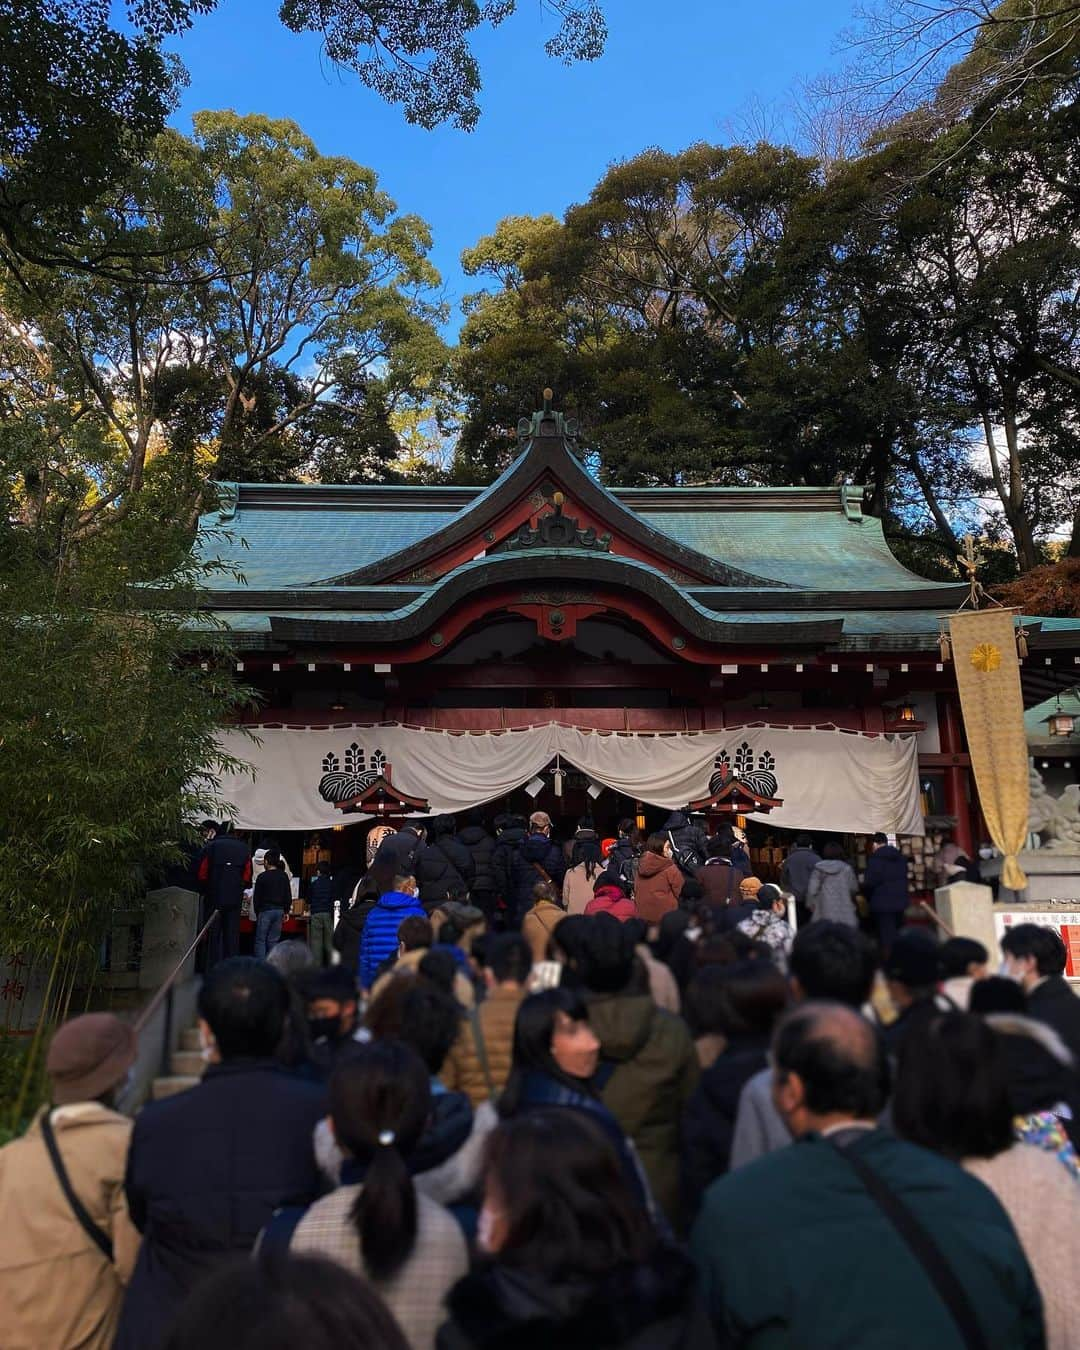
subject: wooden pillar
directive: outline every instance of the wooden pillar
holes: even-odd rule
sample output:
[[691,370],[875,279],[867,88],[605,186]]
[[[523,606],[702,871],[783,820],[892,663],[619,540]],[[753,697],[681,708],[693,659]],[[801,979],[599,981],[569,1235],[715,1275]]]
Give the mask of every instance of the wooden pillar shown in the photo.
[[963,738],[962,718],[958,696],[951,693],[940,693],[937,697],[938,722],[941,751],[943,755],[954,757],[954,762],[944,767],[944,792],[946,813],[956,819],[954,838],[957,844],[970,859],[974,859],[976,846],[973,834],[971,805],[968,793],[968,761]]

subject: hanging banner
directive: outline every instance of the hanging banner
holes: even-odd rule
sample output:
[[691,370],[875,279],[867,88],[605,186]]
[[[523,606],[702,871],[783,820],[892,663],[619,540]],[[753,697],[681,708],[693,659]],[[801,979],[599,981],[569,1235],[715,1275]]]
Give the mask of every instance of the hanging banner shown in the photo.
[[1002,885],[1020,892],[1028,883],[1016,857],[1025,844],[1028,830],[1029,794],[1028,754],[1013,612],[1005,608],[955,613],[948,620],[964,725],[980,804],[992,841],[1003,855]]
[[757,727],[727,731],[658,735],[603,733],[552,723],[520,730],[461,734],[389,724],[316,729],[258,728],[252,734],[226,730],[219,735],[225,752],[251,765],[255,776],[229,775],[220,782],[221,796],[233,806],[233,819],[240,828],[273,831],[321,829],[355,819],[336,809],[335,803],[356,797],[389,766],[394,786],[403,793],[425,799],[433,813],[455,813],[503,798],[544,770],[555,757],[617,793],[671,810],[708,796],[715,782],[734,771],[757,794],[784,800],[767,818],[785,828],[841,832],[923,834],[915,738],[871,736],[836,731]]

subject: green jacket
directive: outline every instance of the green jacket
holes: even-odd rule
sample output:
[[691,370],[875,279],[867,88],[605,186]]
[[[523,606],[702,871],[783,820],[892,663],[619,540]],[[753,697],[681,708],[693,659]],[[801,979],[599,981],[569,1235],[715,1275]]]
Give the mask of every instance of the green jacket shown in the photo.
[[[954,1321],[904,1241],[877,1207],[843,1157],[822,1136],[809,1135],[718,1180],[709,1189],[690,1243],[713,1319],[724,1346],[771,1350],[965,1350]],[[1045,1350],[1041,1300],[1031,1271],[1006,1213],[989,1189],[948,1160],[875,1128],[849,1146],[882,1176],[930,1232],[971,1298],[992,1350]]]
[[683,1020],[656,1007],[650,995],[590,995],[589,1000],[590,1024],[601,1044],[602,1072],[610,1072],[600,1096],[635,1146],[656,1201],[674,1227],[679,1227],[680,1166],[679,1159],[680,1122],[687,1103],[698,1083],[699,1068],[694,1045]]

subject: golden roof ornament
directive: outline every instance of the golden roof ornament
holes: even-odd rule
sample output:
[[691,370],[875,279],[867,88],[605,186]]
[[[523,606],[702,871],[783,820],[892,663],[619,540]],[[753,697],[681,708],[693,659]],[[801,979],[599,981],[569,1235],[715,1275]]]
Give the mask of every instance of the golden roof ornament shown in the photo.
[[[968,609],[977,611],[984,605],[1005,609],[986,589],[978,578],[978,564],[976,560],[974,537],[969,533],[963,537],[963,550],[957,560],[959,567],[964,574],[968,585],[968,596],[959,607],[958,613]],[[948,628],[948,617],[939,620],[939,650],[942,663],[951,660],[951,643]],[[1021,659],[1027,658],[1029,650],[1026,630],[1021,622],[1016,629],[1017,656]],[[977,668],[991,670],[1000,666],[1000,653],[995,650],[997,660],[995,664]],[[987,654],[986,661],[991,659]]]

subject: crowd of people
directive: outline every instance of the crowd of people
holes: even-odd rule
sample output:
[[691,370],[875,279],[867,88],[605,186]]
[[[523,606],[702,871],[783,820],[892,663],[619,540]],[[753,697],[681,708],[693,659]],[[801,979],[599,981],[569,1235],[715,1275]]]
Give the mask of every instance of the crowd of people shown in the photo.
[[[384,834],[341,919],[313,927],[310,941],[279,939],[280,858],[265,855],[259,877],[220,830],[199,864],[212,897],[254,890],[257,954],[234,955],[227,923],[197,999],[204,1074],[195,1088],[143,1106],[132,1121],[116,1109],[138,1049],[130,1025],[107,1012],[79,1015],[56,1030],[47,1053],[50,1097],[23,1136],[0,1150],[0,1339],[7,1350],[285,1350],[564,1350],[934,1346],[936,1350],[1069,1350],[1080,1345],[1080,1003],[1063,976],[1067,953],[1055,930],[1026,923],[1010,928],[995,959],[980,943],[903,922],[908,886],[883,835],[861,879],[835,847],[798,839],[776,884],[760,882],[733,830],[709,838],[682,812],[645,840],[628,820],[605,839],[588,819],[563,843],[542,811],[526,821],[504,816],[495,831],[445,818]],[[325,864],[313,880],[312,913],[331,914],[334,874]]]

